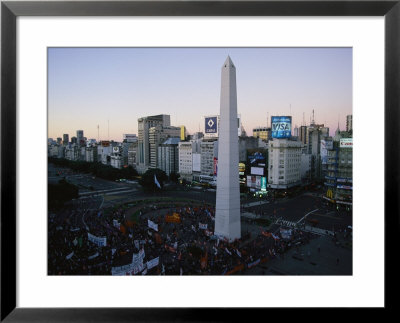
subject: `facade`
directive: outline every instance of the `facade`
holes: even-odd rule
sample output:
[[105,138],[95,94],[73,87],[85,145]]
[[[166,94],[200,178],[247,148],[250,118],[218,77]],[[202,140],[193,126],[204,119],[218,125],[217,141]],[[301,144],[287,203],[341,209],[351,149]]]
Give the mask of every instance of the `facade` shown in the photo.
[[261,139],[253,137],[241,137],[243,136],[239,137],[239,161],[242,162],[246,162],[247,158],[247,150],[252,149],[259,148],[259,142]]
[[301,184],[301,158],[302,142],[297,140],[283,139],[277,139],[275,138],[269,142],[268,187],[274,189],[286,189]]
[[123,161],[122,156],[117,154],[112,154],[110,157],[110,165],[115,168],[120,169],[121,169],[123,165],[122,166]]
[[180,127],[167,126],[163,126],[157,125],[157,126],[150,128],[148,132],[149,134],[149,147],[150,153],[149,164],[149,168],[157,168],[158,156],[158,149],[159,145],[166,141],[169,138],[180,138],[180,131],[181,131]]
[[158,161],[157,165],[159,169],[163,170],[168,176],[172,173],[178,173],[179,169],[179,157],[178,146],[181,138],[169,138],[163,143],[158,147]]
[[97,162],[98,152],[97,145],[91,145],[87,147],[86,146],[85,151],[86,155],[85,158],[86,162]]
[[200,143],[201,165],[201,169],[200,171],[201,175],[213,176],[214,174],[214,158],[218,158],[217,153],[218,141],[216,140],[204,140]]
[[196,151],[196,146],[194,142],[192,141],[183,142],[181,141],[178,146],[178,156],[179,164],[178,171],[180,175],[181,178],[184,179],[188,181],[192,181],[193,177],[192,178],[193,168],[193,155]]
[[137,151],[138,143],[137,141],[129,144],[128,149],[128,165],[134,167],[132,168],[136,168],[137,164]]
[[72,161],[77,161],[79,158],[80,153],[80,149],[77,144],[69,144],[69,145],[65,147],[65,158]]
[[328,150],[327,167],[327,172],[326,172],[324,185],[326,190],[324,198],[325,199],[330,202],[350,209],[352,208],[352,145],[352,138],[339,138],[333,142],[333,149]]
[[309,144],[308,143],[308,139],[307,134],[308,133],[307,128],[309,127],[305,126],[300,126],[299,133],[298,135],[301,142],[305,145]]
[[224,237],[231,241],[241,238],[240,205],[239,172],[238,166],[239,162],[238,141],[237,101],[236,84],[236,69],[228,55],[221,71],[221,88],[220,111],[220,123],[218,151],[219,158],[218,163],[217,189],[216,196],[215,231],[215,235]]
[[137,169],[139,173],[143,173],[149,168],[150,164],[150,150],[149,133],[149,129],[156,126],[170,126],[170,115],[158,115],[154,116],[143,117],[138,119],[138,137],[137,160]]
[[307,153],[312,155],[311,177],[315,180],[319,180],[323,178],[322,166],[321,159],[321,150],[320,152],[321,145],[321,141],[326,139],[329,135],[329,128],[322,125],[311,124],[307,129],[307,134],[308,140],[307,145],[308,149]]

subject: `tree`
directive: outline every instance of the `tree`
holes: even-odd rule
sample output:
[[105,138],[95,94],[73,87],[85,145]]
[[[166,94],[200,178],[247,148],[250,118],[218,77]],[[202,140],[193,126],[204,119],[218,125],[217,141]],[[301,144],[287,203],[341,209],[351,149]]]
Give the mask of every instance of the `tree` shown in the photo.
[[[162,189],[163,185],[163,184],[168,178],[168,177],[165,172],[161,170],[156,168],[157,169],[150,169],[144,173],[139,181],[139,183],[145,190],[152,191],[158,191]],[[160,187],[156,184],[156,180],[159,183]]]
[[180,174],[178,173],[172,172],[171,174],[170,172],[169,179],[169,180],[175,183],[177,183],[180,177]]
[[61,179],[58,184],[48,184],[48,202],[49,208],[56,208],[60,207],[67,202],[75,198],[79,198],[79,191],[78,187],[72,184],[68,183],[65,179]]

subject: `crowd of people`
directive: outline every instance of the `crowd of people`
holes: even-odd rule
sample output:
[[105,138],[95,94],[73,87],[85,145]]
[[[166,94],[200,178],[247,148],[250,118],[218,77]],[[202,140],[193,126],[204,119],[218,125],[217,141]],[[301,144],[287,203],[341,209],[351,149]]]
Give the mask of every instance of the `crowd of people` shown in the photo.
[[252,236],[248,234],[241,239],[230,242],[223,238],[214,235],[215,210],[213,206],[196,202],[149,202],[142,201],[133,206],[137,215],[133,220],[130,209],[121,207],[102,210],[95,207],[90,208],[82,204],[70,212],[65,211],[49,215],[49,248],[48,271],[49,275],[127,275],[135,274],[160,275],[228,275],[243,271],[275,257],[281,257],[287,249],[307,242],[313,235],[296,229],[284,230],[280,228],[270,233],[260,226],[258,234]]

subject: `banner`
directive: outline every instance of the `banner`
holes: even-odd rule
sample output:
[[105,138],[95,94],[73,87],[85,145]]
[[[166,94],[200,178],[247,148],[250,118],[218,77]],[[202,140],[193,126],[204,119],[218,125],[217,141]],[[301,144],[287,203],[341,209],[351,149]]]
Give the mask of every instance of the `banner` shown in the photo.
[[286,230],[281,228],[280,231],[280,233],[283,239],[290,239],[292,234],[292,230],[290,229]]
[[148,219],[148,227],[154,229],[152,230],[158,231],[158,225],[153,222],[152,221]]
[[117,228],[118,229],[120,229],[120,223],[118,222],[119,221],[114,219],[113,222],[113,226]]
[[181,221],[180,215],[179,214],[174,212],[173,215],[169,215],[167,214],[165,218],[165,222],[170,223],[180,223]]
[[271,233],[262,231],[262,235],[266,236],[267,237],[272,237],[272,234]]
[[97,245],[98,246],[106,246],[106,237],[97,237],[89,233],[88,234],[88,240]]
[[199,223],[199,228],[202,229],[207,229],[207,224],[205,224]]
[[134,244],[136,249],[139,249],[139,240],[134,240]]
[[134,273],[134,267],[133,263],[126,265],[117,267],[113,267],[111,268],[111,272],[112,276],[120,276],[133,275]]
[[151,260],[150,259],[147,263],[147,269],[149,270],[157,266],[158,266],[159,262],[159,257],[158,257],[156,258],[155,258]]
[[248,264],[248,268],[251,268],[259,264],[260,263],[260,259],[257,259],[257,260]]
[[88,257],[89,260],[96,258],[98,255],[99,257],[99,253],[96,252],[94,255]]

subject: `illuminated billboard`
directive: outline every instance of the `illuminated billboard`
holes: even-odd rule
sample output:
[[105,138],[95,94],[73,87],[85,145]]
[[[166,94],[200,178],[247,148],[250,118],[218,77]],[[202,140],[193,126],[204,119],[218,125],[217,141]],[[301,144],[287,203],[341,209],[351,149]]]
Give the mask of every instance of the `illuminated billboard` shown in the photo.
[[251,167],[251,175],[259,175],[263,176],[264,174],[264,168],[260,167]]
[[209,135],[210,134],[215,134],[215,136],[218,132],[218,127],[217,116],[214,116],[210,117],[205,117],[205,134]]
[[286,138],[290,138],[291,136],[291,131],[292,117],[290,116],[272,116],[271,118],[271,122],[272,138],[278,138],[276,139]]
[[353,148],[353,138],[343,138],[341,139],[340,140],[340,148]]
[[[218,115],[212,115],[210,116],[205,116],[204,119],[204,129],[205,137],[212,138],[217,138],[218,136],[219,130],[220,116]],[[238,136],[242,135],[241,134],[241,115],[239,114],[237,115],[238,131]]]
[[322,164],[327,164],[328,158],[328,150],[332,150],[333,148],[333,141],[323,140],[321,140],[321,144],[320,149],[321,160]]

